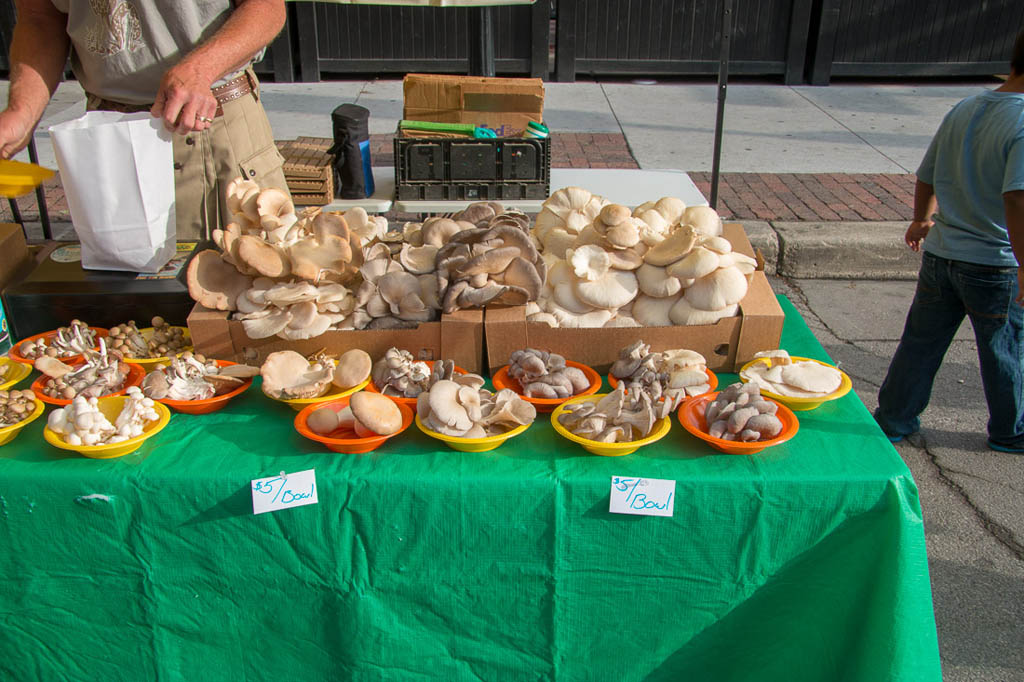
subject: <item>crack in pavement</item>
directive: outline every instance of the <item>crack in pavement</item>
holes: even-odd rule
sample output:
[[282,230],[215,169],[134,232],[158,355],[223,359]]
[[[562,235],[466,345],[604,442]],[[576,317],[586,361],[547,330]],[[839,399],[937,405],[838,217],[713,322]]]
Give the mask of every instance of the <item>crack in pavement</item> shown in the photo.
[[[1007,549],[1020,561],[1024,562],[1024,546],[1015,540],[1011,531],[1006,527],[996,521],[974,504],[966,490],[949,476],[946,469],[938,462],[937,455],[929,449],[926,439],[922,433],[919,438],[921,443],[920,447],[934,466],[942,482],[963,500],[979,520],[984,528],[996,541]],[[916,446],[908,441],[912,448]],[[954,473],[962,473],[949,469]]]
[[1024,491],[1014,486],[1001,481],[992,480],[980,475],[970,472],[956,469],[949,467],[945,467],[944,471],[974,479],[997,486],[1002,487],[1019,494],[1024,494]]
[[[823,319],[813,310],[808,299],[800,286],[792,279],[786,276],[776,275],[777,278],[785,282],[790,289],[798,296],[803,309],[817,321],[837,342],[850,347],[860,352],[871,355],[873,353],[867,348],[860,346],[857,341],[846,339],[841,336]],[[866,340],[869,342],[873,340]]]

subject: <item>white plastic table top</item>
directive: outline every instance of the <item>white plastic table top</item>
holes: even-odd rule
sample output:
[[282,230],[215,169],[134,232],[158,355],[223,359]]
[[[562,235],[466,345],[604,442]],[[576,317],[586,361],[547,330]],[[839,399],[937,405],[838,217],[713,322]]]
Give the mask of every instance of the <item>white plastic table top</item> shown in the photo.
[[369,213],[385,213],[391,210],[395,191],[395,167],[371,167],[374,180],[374,192],[372,196],[365,199],[336,199],[324,207],[324,211],[344,211],[357,206],[361,207]]
[[[708,205],[708,201],[685,172],[676,170],[562,168],[552,168],[551,173],[550,192],[569,186],[581,187],[612,202],[632,208],[642,203],[666,196],[673,196],[682,199],[686,205]],[[471,201],[394,200],[393,210],[411,213],[441,213],[457,211],[467,206]],[[500,200],[504,206],[530,213],[540,212],[544,199],[523,200]]]

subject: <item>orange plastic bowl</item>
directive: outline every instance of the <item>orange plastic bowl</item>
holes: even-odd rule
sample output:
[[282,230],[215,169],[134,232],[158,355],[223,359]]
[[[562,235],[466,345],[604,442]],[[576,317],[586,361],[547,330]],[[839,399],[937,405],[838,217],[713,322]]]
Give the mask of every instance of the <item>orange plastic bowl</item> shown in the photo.
[[680,423],[689,433],[706,442],[714,448],[724,453],[742,455],[757,453],[769,447],[788,441],[797,433],[799,426],[797,418],[791,410],[777,401],[769,399],[779,407],[776,414],[784,426],[779,435],[771,439],[753,442],[730,441],[710,436],[707,431],[708,427],[704,416],[706,405],[717,397],[718,391],[690,398],[680,406],[677,413]]
[[[195,415],[212,413],[225,407],[231,400],[244,392],[251,386],[253,379],[250,377],[232,391],[206,399],[194,400],[182,400],[162,399],[156,400],[178,412]],[[219,368],[237,364],[233,362],[221,360],[215,360]]]
[[[384,395],[400,405],[405,405],[414,409],[417,399],[416,397],[409,398],[400,396]],[[365,390],[376,393],[381,393],[374,383],[371,379]],[[458,374],[468,374],[466,370],[458,366],[454,366],[454,372]],[[430,360],[426,361],[422,361],[432,369],[435,361]]]
[[[143,367],[139,365],[129,364],[129,370],[124,383],[120,390],[99,397],[107,397],[123,395],[130,386],[140,386],[145,375],[145,371]],[[59,406],[66,406],[71,404],[72,400],[55,398],[45,394],[43,390],[49,377],[45,375],[41,375],[32,383],[31,388],[39,399],[48,404]],[[82,363],[65,363],[77,365]]]
[[534,405],[538,412],[551,412],[560,405],[574,398],[595,394],[600,389],[602,381],[600,375],[592,368],[581,363],[567,360],[565,365],[580,369],[590,382],[588,388],[581,392],[564,398],[536,398],[524,396],[519,382],[508,375],[508,365],[502,367],[491,379],[495,390],[508,389],[512,390],[524,400]]
[[[708,393],[713,392],[717,388],[718,382],[717,375],[710,370],[706,368],[705,372],[708,378],[708,382],[710,386],[709,391],[703,394],[697,394],[700,395],[705,395]],[[607,377],[609,384],[613,390],[616,388],[619,383],[619,379],[608,373]],[[698,396],[690,396],[694,398]]]
[[322,408],[327,408],[339,412],[348,406],[351,396],[345,396],[336,400],[324,403],[308,405],[297,414],[294,420],[294,426],[298,433],[308,439],[324,444],[332,451],[347,454],[359,454],[371,452],[376,449],[387,440],[403,432],[412,424],[414,417],[413,410],[405,404],[396,403],[402,415],[402,425],[396,433],[384,436],[357,437],[354,432],[347,429],[340,429],[329,435],[321,435],[311,431],[307,425],[307,420],[313,411]]
[[[48,346],[58,333],[55,329],[44,333],[34,335],[24,339],[11,347],[8,353],[8,357],[18,362],[30,365],[34,365],[34,360],[26,357],[20,353],[21,345],[26,342],[44,339]],[[83,359],[82,356],[78,354],[56,358],[70,365]],[[90,326],[89,329],[96,333],[97,339],[108,336],[108,330],[104,328]],[[93,348],[97,349],[98,345]]]

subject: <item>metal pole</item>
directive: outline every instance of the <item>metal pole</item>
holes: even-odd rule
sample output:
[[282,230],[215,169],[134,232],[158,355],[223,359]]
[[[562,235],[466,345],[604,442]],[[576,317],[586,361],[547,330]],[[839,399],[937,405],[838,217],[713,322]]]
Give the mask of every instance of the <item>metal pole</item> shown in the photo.
[[[52,235],[51,228],[43,185],[39,184],[35,189],[36,196],[44,239],[48,240],[52,240]],[[31,162],[38,165],[38,157],[35,145],[33,131],[33,136],[29,139],[28,151]]]
[[723,0],[721,4],[723,13],[720,42],[720,58],[718,80],[718,95],[711,184],[710,206],[717,210],[719,177],[725,106],[726,101],[732,20],[732,0]]

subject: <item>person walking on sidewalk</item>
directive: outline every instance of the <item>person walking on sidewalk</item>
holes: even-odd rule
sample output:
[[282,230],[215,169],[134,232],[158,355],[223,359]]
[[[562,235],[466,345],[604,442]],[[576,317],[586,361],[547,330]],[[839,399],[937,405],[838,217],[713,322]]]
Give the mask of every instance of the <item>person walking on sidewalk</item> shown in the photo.
[[977,343],[982,381],[989,412],[988,447],[998,451],[1024,453],[1024,245],[1024,29],[1015,40],[1009,78],[1000,88],[964,99],[949,112],[936,133],[917,172],[913,220],[905,234],[905,242],[914,251],[924,250],[915,296],[908,313],[903,334],[879,393],[879,405],[874,417],[893,443],[919,430],[919,417],[929,402],[935,375],[965,315],[971,319]]
[[10,53],[10,85],[7,110],[0,112],[0,157],[7,159],[26,146],[60,80],[70,51],[72,70],[86,92],[88,109],[126,112],[149,111],[172,132],[176,198],[175,205],[178,238],[183,239],[205,237],[232,215],[227,211],[225,193],[227,182],[239,176],[288,192],[282,168],[283,159],[276,147],[251,66],[285,23],[285,0],[204,0],[200,3],[157,0],[20,0]]

